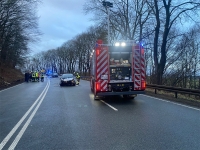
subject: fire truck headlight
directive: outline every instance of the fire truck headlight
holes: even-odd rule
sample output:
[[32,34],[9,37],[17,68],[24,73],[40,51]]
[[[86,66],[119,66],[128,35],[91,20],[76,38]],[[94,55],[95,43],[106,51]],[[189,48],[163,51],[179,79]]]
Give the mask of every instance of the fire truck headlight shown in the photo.
[[116,41],[115,46],[120,46],[120,44],[121,43],[117,42]]
[[126,44],[127,43],[123,42],[122,41],[121,46],[126,46]]

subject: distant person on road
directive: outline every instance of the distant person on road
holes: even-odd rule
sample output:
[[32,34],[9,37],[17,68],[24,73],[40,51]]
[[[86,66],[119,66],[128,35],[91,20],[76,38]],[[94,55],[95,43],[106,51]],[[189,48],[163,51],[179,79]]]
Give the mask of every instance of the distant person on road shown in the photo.
[[25,82],[29,82],[29,72],[27,70],[25,73]]
[[32,82],[35,82],[35,72],[32,72]]
[[32,72],[30,70],[29,75],[29,80],[31,83],[32,79]]
[[42,83],[44,80],[44,74],[42,73],[40,75]]
[[76,75],[77,83],[75,84],[79,85],[80,83],[80,76],[78,72],[74,75]]
[[40,72],[36,71],[35,76],[35,81],[39,82],[39,73]]

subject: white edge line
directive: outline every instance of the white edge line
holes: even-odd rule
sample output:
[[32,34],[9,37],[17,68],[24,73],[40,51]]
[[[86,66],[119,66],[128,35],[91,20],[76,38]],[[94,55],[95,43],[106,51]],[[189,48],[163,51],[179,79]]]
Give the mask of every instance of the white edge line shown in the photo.
[[22,84],[24,84],[24,82],[19,84],[18,84],[14,86],[1,90],[0,91],[1,92],[5,91],[12,88],[16,87]]
[[9,140],[19,127],[21,124],[25,119],[33,108],[37,103],[45,91],[48,86],[48,82],[45,88],[42,93],[41,93],[37,99],[25,114],[20,120],[9,133],[3,140],[0,144],[0,150],[2,149]]
[[142,94],[141,95],[152,98],[162,101],[170,103],[181,106],[192,109],[199,111],[200,111],[200,109],[193,107],[182,104],[174,102],[173,102],[166,100],[154,97]]
[[111,108],[116,111],[117,111],[119,110],[109,104],[102,100],[100,101],[102,102]]
[[46,88],[46,90],[41,99],[39,103],[38,103],[36,107],[29,118],[28,119],[25,124],[20,131],[13,142],[8,149],[9,150],[14,150],[14,149],[18,143],[25,131],[33,118],[39,108],[45,97],[47,92],[50,85],[51,84],[48,84],[48,88]]

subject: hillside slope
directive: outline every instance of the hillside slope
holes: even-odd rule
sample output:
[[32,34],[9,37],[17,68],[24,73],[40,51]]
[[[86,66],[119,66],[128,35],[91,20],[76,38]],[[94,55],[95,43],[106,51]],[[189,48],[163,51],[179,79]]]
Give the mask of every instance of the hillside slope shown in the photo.
[[0,68],[0,90],[6,88],[7,88],[14,85],[18,84],[22,82],[24,82],[24,76],[21,72],[21,71],[14,68],[9,67],[5,65],[1,65]]

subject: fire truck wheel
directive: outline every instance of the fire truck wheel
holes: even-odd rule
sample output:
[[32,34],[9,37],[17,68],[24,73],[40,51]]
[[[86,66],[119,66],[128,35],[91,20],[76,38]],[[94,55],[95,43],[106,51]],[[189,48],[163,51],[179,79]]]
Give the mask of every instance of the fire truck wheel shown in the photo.
[[128,98],[133,100],[135,97],[131,96]]
[[135,95],[123,95],[123,98],[126,99],[134,99],[135,97]]
[[130,96],[128,95],[123,95],[123,98],[126,99]]
[[130,95],[130,99],[134,99],[137,95],[138,94],[134,95]]

